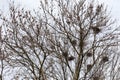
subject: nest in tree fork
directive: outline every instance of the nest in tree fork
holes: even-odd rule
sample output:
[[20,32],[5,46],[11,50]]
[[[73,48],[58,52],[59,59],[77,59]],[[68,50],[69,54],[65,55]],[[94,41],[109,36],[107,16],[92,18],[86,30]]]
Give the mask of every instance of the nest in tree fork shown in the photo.
[[99,80],[101,79],[97,76],[92,78],[94,79],[92,80]]
[[68,52],[66,51],[61,54],[66,58],[68,57]]
[[106,56],[105,55],[102,59],[103,62],[105,62],[109,61],[108,57]]
[[94,33],[97,34],[102,30],[97,27],[92,27]]
[[85,55],[88,57],[91,57],[92,55],[93,54],[89,52]]
[[89,72],[92,68],[92,64],[88,64],[87,67],[87,71]]
[[76,40],[72,40],[71,43],[74,47],[75,46],[77,45],[77,41]]
[[70,56],[69,58],[68,56],[68,61],[71,61],[75,59],[75,57],[74,56]]

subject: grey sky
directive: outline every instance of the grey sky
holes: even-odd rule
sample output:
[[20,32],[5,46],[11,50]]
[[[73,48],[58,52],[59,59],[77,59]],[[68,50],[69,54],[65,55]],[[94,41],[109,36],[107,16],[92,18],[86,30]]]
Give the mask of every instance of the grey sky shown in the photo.
[[[22,5],[20,6],[25,7],[31,9],[37,8],[39,5],[39,0],[12,0],[10,1],[14,1],[17,5]],[[0,0],[0,10],[1,8],[3,12],[4,11],[8,8],[8,5],[10,0],[4,0]]]
[[[120,8],[119,10],[120,6],[120,0],[97,0],[100,2],[104,2],[105,5],[109,5],[108,6],[109,11],[111,11],[111,15],[114,16],[112,17],[118,19],[116,20],[120,19]],[[13,0],[11,1],[15,1],[15,3],[22,5],[24,7],[28,8],[29,9],[33,9],[38,7],[39,5],[39,0]],[[9,0],[0,0],[0,8],[2,11],[6,11],[6,10],[8,7]]]
[[105,5],[108,5],[108,8],[111,12],[112,17],[113,17],[120,21],[120,8],[119,10],[120,6],[120,0],[99,0],[100,2],[104,2]]

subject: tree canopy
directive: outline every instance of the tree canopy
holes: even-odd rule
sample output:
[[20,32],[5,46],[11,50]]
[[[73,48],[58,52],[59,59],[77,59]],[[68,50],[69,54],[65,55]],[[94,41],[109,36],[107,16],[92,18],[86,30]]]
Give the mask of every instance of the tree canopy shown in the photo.
[[46,0],[44,1],[40,1],[40,6],[38,11],[30,11],[23,8],[16,7],[13,3],[10,4],[8,16],[1,14],[0,18],[2,22],[1,28],[4,29],[0,39],[1,45],[0,54],[1,66],[1,79],[5,79],[5,75],[9,76],[13,76],[12,79],[19,80],[75,80],[119,80],[120,78],[119,73],[120,75],[120,64],[119,59],[120,61],[119,48],[119,35],[120,37],[119,27],[114,25],[116,20],[113,20],[108,12],[106,7],[102,4],[97,4],[94,0],[89,2],[85,0],[81,0],[77,1],[73,0],[69,1],[65,0]]

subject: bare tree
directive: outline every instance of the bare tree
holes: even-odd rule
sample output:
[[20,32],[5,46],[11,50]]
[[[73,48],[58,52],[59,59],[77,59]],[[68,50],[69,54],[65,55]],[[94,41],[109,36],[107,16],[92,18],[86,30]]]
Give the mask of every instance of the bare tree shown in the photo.
[[36,80],[52,80],[50,79],[57,80],[119,80],[120,78],[119,74],[120,70],[120,64],[119,59],[120,61],[119,49],[118,51],[119,45],[119,27],[114,26],[114,20],[111,19],[106,9],[103,4],[97,4],[93,1],[89,3],[85,0],[76,1],[72,0],[68,2],[63,0],[49,0],[49,2],[45,0],[45,2],[40,1],[40,7],[38,12],[32,12],[23,8],[22,9],[14,6],[14,4],[10,4],[10,12],[9,17],[2,16],[3,23],[2,27],[5,27],[6,31],[5,32],[5,36],[3,40],[5,47],[4,52],[8,55],[5,60],[9,66],[9,68],[13,67],[17,73],[14,76],[15,79]]

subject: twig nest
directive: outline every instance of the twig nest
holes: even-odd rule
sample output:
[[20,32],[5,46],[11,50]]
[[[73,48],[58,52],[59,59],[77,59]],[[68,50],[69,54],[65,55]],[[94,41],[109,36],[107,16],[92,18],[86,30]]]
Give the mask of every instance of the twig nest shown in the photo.
[[90,4],[89,8],[92,9],[93,9],[93,4]]
[[28,37],[26,36],[22,36],[22,40],[28,40]]
[[66,51],[61,54],[66,58],[68,57],[68,52]]
[[89,52],[85,55],[88,57],[91,57],[92,55],[93,54]]
[[87,67],[87,71],[90,71],[92,68],[92,64],[88,64]]
[[80,17],[78,15],[77,18],[78,22],[80,19]]
[[103,62],[105,62],[109,61],[108,57],[106,56],[105,55],[102,59]]
[[97,27],[92,27],[94,33],[97,34],[102,30]]
[[76,40],[72,40],[71,43],[74,47],[75,46],[77,45],[77,41]]
[[96,9],[96,14],[98,15],[102,10],[102,6],[104,5],[98,5]]
[[75,59],[75,57],[74,56],[70,56],[69,58],[68,56],[68,61],[71,61]]
[[93,5],[91,3],[89,7],[90,13],[92,13],[93,9]]
[[55,46],[53,45],[50,46],[51,49],[55,49]]
[[68,19],[66,22],[69,26],[70,22]]
[[93,80],[97,80],[101,79],[97,76],[93,77]]

